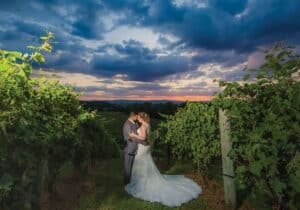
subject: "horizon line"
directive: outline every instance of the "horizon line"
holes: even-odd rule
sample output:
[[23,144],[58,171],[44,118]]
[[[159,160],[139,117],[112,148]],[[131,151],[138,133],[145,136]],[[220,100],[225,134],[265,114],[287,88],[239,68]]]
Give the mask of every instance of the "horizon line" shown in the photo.
[[204,95],[200,96],[153,96],[147,97],[144,96],[143,98],[135,96],[133,97],[107,97],[87,96],[81,96],[80,99],[82,101],[114,101],[118,100],[135,101],[178,101],[182,102],[191,101],[199,102],[197,101],[211,101],[214,96]]

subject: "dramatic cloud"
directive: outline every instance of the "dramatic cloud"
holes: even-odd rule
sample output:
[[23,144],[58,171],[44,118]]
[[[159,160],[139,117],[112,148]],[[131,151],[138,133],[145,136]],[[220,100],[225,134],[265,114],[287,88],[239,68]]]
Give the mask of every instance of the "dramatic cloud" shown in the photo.
[[155,97],[161,96],[173,98],[185,96],[210,95],[219,90],[214,79],[240,80],[245,73],[242,69],[245,64],[254,67],[259,66],[263,61],[260,49],[266,47],[278,41],[284,41],[299,48],[300,43],[300,0],[294,0],[285,1],[279,0],[164,0],[91,0],[83,1],[61,0],[1,0],[0,5],[0,41],[0,47],[5,49],[26,51],[26,45],[39,43],[38,37],[46,31],[51,31],[55,33],[57,42],[54,46],[54,51],[51,55],[47,55],[47,63],[42,66],[48,69],[56,68],[62,82],[76,84],[78,89],[85,88],[86,95],[94,98],[98,97],[102,99],[123,98],[144,96]]
[[132,79],[142,81],[147,81],[159,78],[168,75],[180,72],[189,70],[189,59],[183,56],[170,55],[164,56],[158,56],[160,50],[156,49],[150,49],[143,46],[140,42],[133,40],[128,40],[130,41],[125,41],[121,44],[112,45],[111,48],[115,53],[111,55],[106,54],[102,55],[95,55],[92,60],[91,63],[93,71],[103,75],[110,76],[119,73],[123,74],[127,74]]

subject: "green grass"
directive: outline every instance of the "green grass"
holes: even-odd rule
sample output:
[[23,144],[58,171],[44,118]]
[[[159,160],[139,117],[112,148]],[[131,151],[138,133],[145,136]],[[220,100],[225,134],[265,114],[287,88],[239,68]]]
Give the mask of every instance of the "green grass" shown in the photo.
[[210,164],[209,168],[206,175],[209,179],[215,180],[218,184],[223,185],[223,180],[222,163],[219,161],[215,161],[215,162]]
[[[113,159],[115,160],[110,160],[104,168],[93,173],[87,176],[89,180],[93,183],[95,183],[95,187],[93,191],[81,197],[80,202],[80,206],[78,210],[119,210],[157,210],[180,209],[184,210],[195,209],[207,209],[205,204],[201,198],[201,195],[199,198],[192,201],[177,208],[170,208],[162,205],[158,203],[153,203],[137,199],[129,195],[124,191],[123,182],[122,161],[119,159]],[[173,170],[172,173],[176,173]]]
[[[83,184],[86,180],[92,187],[86,191],[85,186],[82,187],[79,198],[74,198],[76,205],[80,207],[76,210],[166,210],[170,209],[185,210],[200,210],[205,209],[210,210],[211,201],[207,200],[203,200],[201,195],[196,199],[177,208],[170,208],[157,203],[152,203],[134,198],[126,193],[123,186],[123,163],[121,159],[112,159],[108,160],[102,160],[97,167],[85,176],[79,178],[78,184]],[[272,202],[263,191],[256,191],[252,193],[249,189],[242,189],[238,182],[236,184],[236,188],[238,203],[245,201],[256,209],[263,210],[271,209]],[[124,142],[122,135],[122,127],[128,116],[124,113],[120,112],[99,112],[99,117],[107,119],[106,127],[112,136],[116,138],[119,141],[120,145]],[[183,174],[194,170],[192,162],[187,160],[183,161],[172,161],[172,165],[167,165],[167,160],[162,157],[159,157],[159,167],[164,169],[165,171],[161,170],[163,174]],[[221,188],[223,185],[223,179],[221,161],[217,161],[211,163],[205,176],[208,178],[208,181],[216,181]],[[78,175],[71,162],[66,162],[60,170],[59,175],[59,180],[63,182],[70,177]],[[151,122],[152,130],[154,130],[160,121],[156,119],[152,119]],[[213,202],[217,202],[220,198],[216,195]],[[74,188],[70,187],[69,192],[73,192]],[[74,200],[66,200],[66,202],[72,203]],[[153,147],[152,154],[155,149]],[[58,200],[58,207],[60,204]]]
[[191,171],[193,170],[193,166],[192,164],[187,162],[188,161],[183,161],[181,162],[179,161],[177,162],[164,172],[166,174],[183,174],[187,171]]
[[[118,159],[110,160],[106,167],[87,176],[91,183],[95,183],[95,189],[80,198],[80,208],[77,210],[100,210],[104,209],[129,210],[139,210],[143,209],[147,210],[158,209],[182,209],[186,210],[193,209],[207,209],[204,201],[200,198],[190,202],[191,203],[186,204],[179,208],[169,208],[157,203],[152,203],[133,198],[124,191],[123,182],[122,161]],[[100,117],[107,120],[106,128],[112,136],[116,138],[120,145],[123,145],[122,127],[128,116],[122,112],[109,112],[105,111],[103,112],[99,112]],[[238,198],[242,200],[246,199],[257,209],[266,209],[270,208],[270,202],[266,200],[262,192],[250,193],[246,189],[241,189],[237,183],[236,187]],[[214,180],[221,186],[223,185],[223,180],[221,162],[216,162],[211,165],[206,175],[209,179]],[[192,170],[192,164],[184,161],[176,161],[173,166],[162,173],[171,174],[183,174],[184,172]],[[160,121],[156,119],[151,119],[152,130],[154,130]],[[64,169],[66,171],[70,170],[69,166]]]

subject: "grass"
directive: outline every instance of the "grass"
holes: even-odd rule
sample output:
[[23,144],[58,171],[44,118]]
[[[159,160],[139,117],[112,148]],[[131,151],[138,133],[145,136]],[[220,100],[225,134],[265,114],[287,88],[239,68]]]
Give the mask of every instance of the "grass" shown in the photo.
[[[127,194],[124,190],[123,184],[122,161],[119,159],[114,159],[107,162],[101,170],[97,170],[92,173],[88,175],[88,179],[95,185],[91,193],[85,194],[87,195],[81,197],[78,210],[142,210],[158,210],[179,209],[183,210],[198,209],[207,209],[205,203],[200,196],[199,198],[192,201],[177,208],[170,208],[162,205],[158,203],[153,203],[137,199]],[[171,173],[175,173],[174,169]]]
[[[123,182],[123,163],[121,159],[100,160],[94,168],[89,168],[88,173],[83,176],[77,173],[68,162],[62,169],[60,175],[61,176],[56,185],[56,193],[45,200],[43,210],[128,210],[189,210],[223,210],[230,209],[225,206],[224,199],[224,193],[222,184],[218,183],[214,178],[210,179],[194,171],[190,162],[176,162],[172,167],[167,167],[166,162],[162,161],[156,162],[163,174],[183,174],[200,184],[204,192],[196,199],[176,208],[171,208],[157,203],[153,203],[137,199],[129,195],[124,191]],[[239,205],[238,210],[253,210],[253,206],[258,207],[255,209],[267,209],[268,205],[263,205],[256,199],[251,199],[249,203],[249,197]],[[218,171],[216,168],[212,171]],[[262,196],[258,195],[259,199]],[[255,204],[250,206],[250,203]]]
[[[113,159],[107,161],[102,168],[98,168],[93,170],[88,174],[86,179],[92,184],[92,189],[80,196],[79,205],[78,210],[142,210],[157,210],[180,209],[184,210],[197,209],[207,209],[205,204],[201,198],[194,200],[177,208],[170,208],[157,203],[152,203],[134,198],[126,193],[123,186],[123,162],[119,159]],[[99,112],[100,117],[108,121],[107,127],[112,136],[116,137],[118,142],[123,142],[122,127],[128,116],[124,113],[120,112]],[[169,174],[181,174],[187,170],[186,165],[182,165],[178,164],[165,172]],[[154,130],[160,120],[155,119],[151,119],[151,125]]]
[[[64,164],[60,172],[60,179],[58,183],[58,192],[56,196],[48,200],[48,205],[43,210],[136,210],[166,210],[170,209],[185,210],[222,210],[226,209],[224,203],[223,181],[221,165],[221,162],[215,162],[213,165],[212,163],[204,178],[203,176],[193,172],[192,163],[184,161],[176,161],[173,166],[169,167],[164,161],[160,161],[158,166],[164,174],[184,174],[192,178],[200,184],[203,190],[203,194],[196,199],[177,208],[170,208],[157,203],[152,203],[134,198],[126,193],[123,186],[123,162],[119,159],[101,160],[95,168],[91,169],[87,175],[83,177],[78,177],[74,171],[71,163]],[[127,118],[127,114],[120,112],[99,112],[100,118],[104,118],[108,121],[106,128],[117,140],[121,144],[123,143],[122,130],[123,124]],[[252,210],[252,206],[258,209],[270,209],[269,202],[265,202],[264,196],[260,193],[250,194],[240,189],[237,184],[237,196],[242,200],[238,210]],[[160,120],[152,119],[151,124],[152,128],[155,129]]]

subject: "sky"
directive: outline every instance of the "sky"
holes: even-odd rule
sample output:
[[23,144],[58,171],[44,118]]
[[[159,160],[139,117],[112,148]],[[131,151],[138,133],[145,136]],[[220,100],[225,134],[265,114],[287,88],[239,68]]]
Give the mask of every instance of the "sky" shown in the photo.
[[210,100],[213,95],[220,90],[217,82],[221,80],[234,81],[241,81],[245,73],[244,66],[257,67],[263,62],[262,50],[271,46],[276,42],[283,41],[300,49],[300,0],[294,0],[117,0],[0,0],[0,49],[27,51],[26,46],[38,43],[38,37],[50,31],[55,33],[56,41],[53,52],[46,56],[47,63],[42,66],[48,73],[55,69],[58,78],[62,83],[75,86],[77,91],[83,91],[82,100],[113,100],[117,99],[140,100],[191,100],[195,101]]

